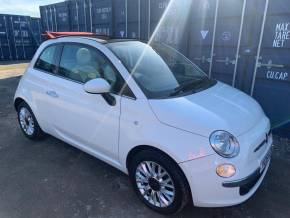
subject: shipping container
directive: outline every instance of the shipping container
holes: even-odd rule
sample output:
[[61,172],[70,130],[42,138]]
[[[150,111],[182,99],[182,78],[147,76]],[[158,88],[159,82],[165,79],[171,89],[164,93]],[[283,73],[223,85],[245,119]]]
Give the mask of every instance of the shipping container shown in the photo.
[[94,0],[71,0],[69,1],[68,2],[69,6],[70,22],[70,30],[73,31],[89,32],[93,32],[92,25],[92,1]]
[[30,17],[26,16],[10,15],[6,15],[2,14],[0,17],[0,60],[24,60],[31,59],[33,56],[37,47],[36,43],[34,39],[30,24]]
[[14,47],[12,49],[13,44],[12,44],[10,35],[9,26],[9,20],[8,15],[0,15],[0,60],[3,61],[12,60],[13,58],[12,54],[12,50]]
[[114,36],[120,38],[135,38],[144,40],[148,40],[156,42],[162,42],[177,48],[185,54],[187,50],[188,36],[186,29],[188,20],[191,10],[191,0],[181,0],[177,1],[161,0],[113,0],[114,16]]
[[242,88],[240,79],[244,79],[239,75],[244,75],[245,66],[249,55],[253,52],[255,52],[254,46],[256,45],[258,37],[254,38],[251,32],[251,23],[256,21],[258,18],[252,10],[254,5],[257,7],[257,2],[253,0],[249,1],[239,0],[235,1],[229,0],[199,0],[194,2],[194,7],[192,13],[192,20],[190,23],[190,43],[188,51],[189,57],[203,69],[209,76],[217,79],[235,87]]
[[94,33],[102,35],[113,36],[113,9],[112,0],[92,0],[91,5],[92,3],[92,14],[91,18],[92,18],[91,28]]
[[197,64],[211,77],[217,79],[242,90],[255,98],[262,106],[266,114],[270,117],[274,131],[286,133],[290,136],[289,132],[290,128],[290,96],[289,71],[290,49],[288,25],[290,22],[290,15],[289,0],[280,0],[276,1],[262,0],[195,0],[192,10],[192,20],[189,25],[190,32],[189,40],[188,55],[191,60]]
[[69,4],[66,0],[66,2],[62,2],[49,5],[45,6],[40,6],[40,12],[42,23],[42,25],[45,31],[70,31],[70,23],[69,8]]
[[[149,16],[145,16],[146,6],[148,9],[148,4],[144,3],[145,2],[144,0],[142,5],[141,0],[115,0],[114,3],[114,36],[118,38],[146,39],[148,34],[146,34],[146,32],[141,30],[142,26],[146,25],[145,24],[145,19]],[[142,7],[143,15],[141,15],[141,14],[141,9]]]
[[187,55],[188,41],[188,24],[190,20],[192,3],[192,0],[181,0],[177,1],[161,0],[150,0],[150,8],[149,12],[150,22],[149,29],[150,27],[150,39],[153,41],[161,42],[171,46],[179,50],[185,55]]
[[16,60],[22,60],[31,59],[33,56],[35,52],[35,44],[32,35],[31,35],[29,23],[30,17],[26,16],[22,16],[12,15],[10,17],[9,15],[10,23],[10,27],[12,40],[14,47],[14,53],[13,58],[14,56]]
[[255,66],[252,72],[252,80],[250,94],[260,102],[267,115],[271,118],[273,129],[277,132],[282,133],[290,138],[290,58],[290,0],[280,0],[270,1],[266,0],[265,3],[264,9],[261,14],[262,19],[262,23],[259,28],[260,38],[259,42],[257,43],[258,49],[256,56],[259,59],[255,59]]
[[38,47],[42,42],[42,36],[43,30],[41,22],[41,19],[39,18],[31,17],[30,20],[30,31],[32,36],[35,43],[35,46]]

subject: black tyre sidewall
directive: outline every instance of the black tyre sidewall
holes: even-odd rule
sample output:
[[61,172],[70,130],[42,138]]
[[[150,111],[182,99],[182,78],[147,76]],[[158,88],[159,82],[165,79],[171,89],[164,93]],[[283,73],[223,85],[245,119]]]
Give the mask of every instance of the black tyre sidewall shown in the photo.
[[[189,200],[185,198],[184,188],[185,189],[184,179],[181,171],[175,162],[165,155],[154,151],[142,151],[135,156],[131,162],[129,168],[129,175],[134,189],[140,199],[150,208],[159,213],[164,214],[172,214],[177,212],[181,210],[187,202],[183,202]],[[155,206],[151,204],[143,197],[138,188],[136,182],[135,176],[136,170],[139,164],[144,161],[152,161],[157,163],[163,167],[169,174],[174,183],[175,189],[175,197],[173,203],[167,207],[161,208]]]
[[[32,139],[39,139],[42,135],[42,130],[41,130],[37,121],[34,115],[34,114],[31,109],[28,105],[27,103],[23,102],[19,104],[17,108],[17,113],[18,121],[20,128],[22,132],[27,138]],[[21,108],[25,108],[30,112],[34,122],[34,131],[32,135],[28,135],[23,129],[20,122],[20,118],[19,115]]]

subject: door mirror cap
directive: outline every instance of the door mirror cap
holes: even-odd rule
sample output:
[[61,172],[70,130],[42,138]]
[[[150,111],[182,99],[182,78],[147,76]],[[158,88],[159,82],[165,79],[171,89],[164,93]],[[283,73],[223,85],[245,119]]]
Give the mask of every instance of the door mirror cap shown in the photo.
[[105,79],[101,78],[96,78],[98,79],[93,79],[89,81],[84,84],[84,89],[87,93],[96,94],[102,94],[109,93],[111,88],[110,85]]

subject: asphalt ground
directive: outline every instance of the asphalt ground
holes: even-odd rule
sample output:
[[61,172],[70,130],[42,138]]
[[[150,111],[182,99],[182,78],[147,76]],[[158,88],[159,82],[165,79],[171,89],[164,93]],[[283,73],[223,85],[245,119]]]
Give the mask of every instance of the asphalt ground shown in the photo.
[[[163,217],[149,209],[141,203],[134,193],[127,176],[105,163],[51,136],[46,136],[43,140],[35,142],[27,139],[23,136],[17,122],[17,117],[13,105],[13,96],[21,75],[26,64],[13,65],[0,63],[0,218],[37,218],[112,217]],[[269,170],[261,186],[252,198],[240,205],[226,208],[196,208],[190,205],[186,207],[184,211],[172,217],[213,217],[217,218],[226,217],[244,218],[257,217],[265,218],[270,217],[290,217],[290,140],[275,137],[272,160]]]

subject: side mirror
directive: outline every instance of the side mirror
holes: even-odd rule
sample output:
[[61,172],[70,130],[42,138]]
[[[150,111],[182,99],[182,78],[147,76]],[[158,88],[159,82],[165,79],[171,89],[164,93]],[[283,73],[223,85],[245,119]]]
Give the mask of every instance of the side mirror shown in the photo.
[[84,84],[84,90],[89,93],[94,94],[102,94],[109,93],[111,88],[109,84],[105,79],[101,78],[96,78],[98,79],[93,79],[89,81]]
[[98,78],[89,81],[85,83],[83,87],[86,92],[92,94],[101,94],[105,100],[109,105],[114,106],[116,105],[116,101],[115,97],[110,94],[111,85],[104,79],[102,78]]

